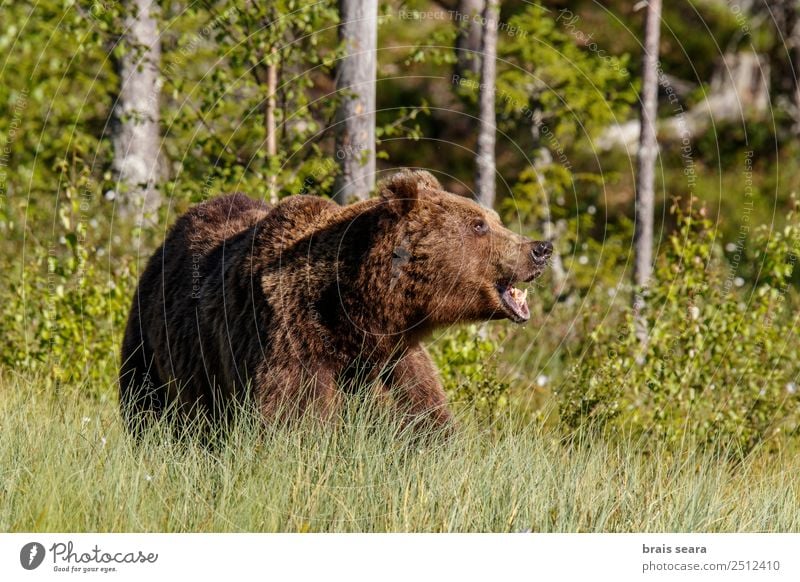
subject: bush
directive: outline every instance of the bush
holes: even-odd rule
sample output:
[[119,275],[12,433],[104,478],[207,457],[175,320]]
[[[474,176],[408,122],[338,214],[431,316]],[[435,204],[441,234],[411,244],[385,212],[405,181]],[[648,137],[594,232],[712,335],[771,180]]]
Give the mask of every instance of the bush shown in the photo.
[[486,325],[471,325],[449,331],[438,338],[432,346],[432,355],[441,374],[443,384],[449,400],[453,405],[483,421],[493,421],[508,408],[510,385],[501,379],[496,363],[496,356],[499,351],[499,339],[492,337]]
[[[658,258],[652,286],[647,290],[646,320],[650,339],[644,351],[635,337],[631,312],[626,309],[596,329],[587,339],[581,356],[557,394],[562,419],[572,429],[587,422],[616,431],[630,431],[674,445],[687,441],[701,445],[733,445],[745,453],[782,432],[797,433],[800,398],[797,388],[799,366],[794,354],[797,337],[792,314],[798,298],[788,282],[794,271],[800,239],[800,222],[794,214],[783,231],[771,232],[764,227],[755,231],[750,245],[742,244],[728,263],[716,240],[714,228],[702,211],[685,215],[675,206],[679,229],[670,236],[666,251]],[[752,261],[760,266],[757,282],[748,287],[736,276],[740,261]]]
[[[78,172],[67,184],[63,192],[64,200],[58,207],[58,222],[49,241],[37,240],[25,257],[4,257],[5,270],[14,273],[0,293],[4,306],[0,321],[0,332],[5,340],[0,348],[0,362],[17,370],[27,370],[46,374],[57,387],[66,385],[79,386],[91,396],[108,398],[109,386],[117,376],[119,347],[135,283],[131,259],[110,258],[110,237],[104,232],[111,224],[95,216],[103,216],[100,207],[103,202],[87,172]],[[12,220],[3,220],[4,230],[13,230]]]

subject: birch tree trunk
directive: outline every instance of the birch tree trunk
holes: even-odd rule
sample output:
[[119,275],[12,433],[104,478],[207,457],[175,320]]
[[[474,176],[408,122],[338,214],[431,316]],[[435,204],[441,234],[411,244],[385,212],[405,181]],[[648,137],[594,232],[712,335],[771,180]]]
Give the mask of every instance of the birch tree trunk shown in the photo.
[[139,222],[152,222],[161,203],[161,197],[157,187],[160,177],[159,155],[160,147],[159,108],[161,84],[159,73],[161,47],[157,24],[158,7],[154,0],[130,0],[127,6],[128,13],[125,19],[125,39],[126,43],[124,55],[116,62],[120,83],[119,96],[114,106],[112,129],[112,142],[114,154],[112,167],[120,189],[119,211],[122,216],[135,217]]
[[[275,112],[276,108],[276,98],[275,94],[277,90],[277,64],[271,62],[267,67],[267,88],[266,86],[267,97],[265,101],[265,118],[266,150],[267,158],[270,164],[277,154],[277,132]],[[277,178],[275,174],[270,172],[267,181],[268,194],[271,205],[278,203],[277,184]]]
[[341,100],[336,117],[336,158],[341,170],[335,182],[335,200],[341,204],[368,198],[375,185],[375,122],[377,50],[377,0],[339,0],[340,19],[339,37],[345,48],[346,53],[338,68],[336,83],[338,96]]
[[495,100],[496,60],[498,6],[497,0],[486,0],[483,23],[483,37],[481,51],[481,71],[479,95],[479,111],[480,125],[477,143],[476,176],[476,192],[478,201],[485,207],[493,207],[495,199],[495,145],[496,123]]
[[645,303],[644,293],[649,283],[652,271],[653,252],[655,165],[658,153],[656,129],[657,115],[658,69],[660,26],[661,16],[661,0],[650,0],[647,9],[645,29],[645,44],[643,58],[643,74],[642,87],[640,145],[638,149],[635,204],[634,257],[633,283],[635,288],[633,303],[637,337],[642,345],[646,346],[648,333],[646,321],[642,313]]
[[[551,242],[555,241],[564,232],[563,220],[557,225],[553,220],[549,205],[550,195],[548,186],[544,178],[544,170],[554,162],[550,150],[541,143],[542,113],[541,109],[535,108],[532,116],[531,135],[534,146],[532,160],[537,182],[543,194],[542,219],[542,228],[544,239]],[[550,269],[553,285],[553,294],[560,301],[568,297],[570,290],[567,285],[567,275],[557,245],[554,243],[554,249],[550,259]]]
[[478,17],[482,15],[484,10],[484,0],[459,0],[457,7],[457,19],[458,33],[456,39],[456,53],[455,74],[459,77],[463,77],[468,70],[476,75],[480,74],[481,59],[480,54],[482,38],[482,26]]
[[793,132],[796,138],[800,138],[800,7],[796,3],[794,7],[793,16],[793,21],[790,46],[791,56],[791,68],[794,73],[794,87],[792,93],[792,99],[794,118]]

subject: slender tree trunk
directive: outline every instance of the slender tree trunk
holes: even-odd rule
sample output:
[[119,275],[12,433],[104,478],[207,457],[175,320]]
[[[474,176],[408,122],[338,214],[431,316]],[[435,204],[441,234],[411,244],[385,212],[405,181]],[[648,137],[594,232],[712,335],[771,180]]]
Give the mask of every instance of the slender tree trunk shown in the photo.
[[456,53],[455,74],[460,77],[464,76],[466,72],[470,71],[476,75],[480,74],[481,59],[480,54],[482,38],[482,29],[480,21],[476,16],[482,16],[484,9],[484,0],[459,0],[457,7],[457,21],[458,31],[456,39]]
[[[551,242],[555,241],[563,232],[563,225],[556,225],[552,218],[549,202],[550,194],[543,174],[546,167],[553,163],[552,155],[549,149],[541,143],[542,112],[539,108],[535,108],[531,126],[531,133],[534,149],[532,160],[537,181],[544,197],[541,220],[544,239]],[[554,249],[550,261],[550,269],[553,285],[553,293],[559,301],[568,297],[570,290],[567,285],[567,274],[564,268],[562,259],[554,243]]]
[[800,21],[796,25],[796,30],[794,42],[795,44],[792,50],[792,67],[797,76],[794,81],[795,85],[792,94],[792,99],[794,115],[794,120],[793,131],[795,138],[800,138]]
[[375,185],[375,125],[377,49],[377,0],[339,0],[340,19],[339,36],[346,52],[337,70],[337,93],[341,100],[336,118],[336,158],[341,168],[336,180],[334,196],[337,202],[344,204],[368,198]]
[[[276,63],[271,63],[267,65],[267,89],[267,97],[265,101],[265,121],[266,143],[266,152],[269,163],[272,163],[277,154],[277,131],[275,113],[276,108],[277,72],[278,67]],[[273,205],[278,202],[277,189],[277,176],[271,171],[267,179],[268,185],[268,192],[270,201]]]
[[793,124],[793,132],[795,136],[800,136],[800,0],[782,0],[785,26],[784,44],[789,55],[789,70],[792,77],[790,82],[791,86],[791,97]]
[[125,37],[126,43],[124,55],[116,62],[121,85],[118,99],[115,105],[112,141],[114,152],[112,167],[121,190],[119,208],[122,215],[136,218],[140,222],[152,222],[161,203],[161,197],[156,187],[160,179],[159,153],[160,147],[159,108],[161,84],[159,73],[161,49],[157,23],[158,6],[154,0],[130,0],[127,6],[128,14],[125,19]]
[[633,281],[635,289],[633,303],[637,337],[642,345],[646,346],[648,331],[645,317],[642,312],[645,304],[645,291],[651,278],[653,255],[655,164],[658,153],[656,129],[657,111],[659,41],[661,14],[661,0],[650,0],[647,9],[645,29],[645,45],[643,57],[643,77],[642,86],[640,143],[637,160],[636,194],[635,198],[634,265]]
[[476,178],[477,199],[483,206],[491,208],[494,204],[495,198],[495,144],[496,124],[495,101],[496,57],[498,7],[498,0],[487,0],[484,11],[483,36],[481,52],[481,74],[479,94],[479,107],[480,127],[477,141]]

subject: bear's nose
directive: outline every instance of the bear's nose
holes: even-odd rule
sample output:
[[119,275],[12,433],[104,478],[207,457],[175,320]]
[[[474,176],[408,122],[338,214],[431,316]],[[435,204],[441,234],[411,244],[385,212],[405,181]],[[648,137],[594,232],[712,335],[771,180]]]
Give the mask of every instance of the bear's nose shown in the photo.
[[553,250],[553,246],[551,242],[547,241],[534,242],[531,254],[535,262],[540,263],[546,261],[551,255]]

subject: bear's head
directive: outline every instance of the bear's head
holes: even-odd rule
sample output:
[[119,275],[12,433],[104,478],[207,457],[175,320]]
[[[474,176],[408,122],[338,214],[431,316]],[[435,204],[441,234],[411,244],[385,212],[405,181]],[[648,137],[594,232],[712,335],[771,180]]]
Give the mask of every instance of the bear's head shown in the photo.
[[379,186],[380,195],[393,225],[392,274],[393,284],[399,282],[407,301],[414,301],[418,321],[433,325],[445,325],[461,321],[478,321],[507,318],[518,323],[526,322],[531,315],[526,301],[527,291],[519,290],[515,285],[531,281],[541,275],[552,252],[551,242],[530,240],[505,228],[496,212],[481,206],[472,200],[444,191],[438,181],[428,172],[405,170],[393,176]]

